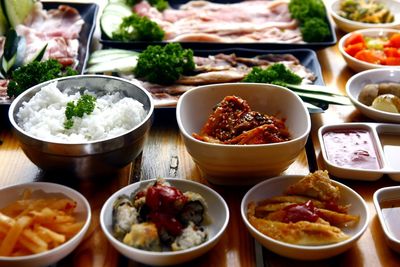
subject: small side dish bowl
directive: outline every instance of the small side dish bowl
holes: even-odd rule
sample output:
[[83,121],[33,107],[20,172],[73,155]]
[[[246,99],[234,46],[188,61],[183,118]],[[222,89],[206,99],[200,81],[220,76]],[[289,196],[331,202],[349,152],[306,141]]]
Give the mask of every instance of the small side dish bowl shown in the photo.
[[394,21],[387,23],[365,23],[351,20],[343,17],[339,15],[340,7],[340,3],[345,0],[336,0],[331,3],[329,10],[330,15],[331,13],[332,18],[339,29],[343,30],[345,32],[351,32],[357,30],[363,29],[380,28],[400,28],[400,13],[397,11],[400,10],[400,2],[393,0],[383,0],[375,1],[383,4],[387,9],[391,11],[394,16]]
[[361,113],[370,118],[378,122],[385,122],[400,123],[400,114],[383,111],[374,108],[366,105],[360,102],[359,97],[360,93],[364,87],[368,84],[391,83],[400,83],[400,68],[391,68],[377,69],[367,70],[359,73],[351,77],[347,82],[345,87],[347,95],[350,99],[353,104]]
[[340,39],[338,44],[338,48],[349,68],[356,72],[360,72],[366,70],[381,68],[389,68],[400,67],[397,65],[387,65],[371,63],[358,59],[346,52],[345,48],[347,40],[354,34],[360,34],[364,37],[373,38],[371,37],[380,38],[389,38],[394,34],[400,33],[400,30],[395,29],[375,28],[368,29],[364,29],[351,32],[348,33],[341,38]]
[[[9,118],[15,134],[20,143],[22,150],[33,163],[45,170],[71,174],[75,177],[83,178],[101,176],[114,172],[128,164],[140,154],[151,126],[154,109],[154,104],[151,95],[143,88],[127,80],[111,76],[95,75],[77,75],[48,81],[32,87],[17,97],[12,103],[9,109]],[[17,115],[20,109],[45,86],[57,81],[57,87],[62,92],[70,95],[87,89],[98,95],[105,95],[117,91],[125,98],[133,98],[142,104],[145,115],[139,124],[126,131],[112,136],[91,141],[54,141],[46,137],[38,137],[25,131],[19,124],[19,119]],[[94,128],[99,132],[103,133],[109,125],[102,126],[90,124],[85,128],[89,129]],[[129,110],[119,109],[124,111],[124,114],[128,114]],[[124,123],[122,118],[116,125]],[[108,114],[108,121],[114,117]]]
[[70,239],[63,244],[57,247],[41,253],[24,256],[8,257],[0,256],[0,266],[9,267],[26,266],[33,267],[46,266],[54,264],[72,252],[79,244],[83,239],[91,223],[91,209],[89,203],[83,195],[73,189],[59,184],[42,182],[30,182],[32,183],[27,183],[8,186],[0,189],[0,193],[2,197],[1,206],[2,208],[18,200],[20,200],[25,190],[30,190],[32,193],[32,198],[52,198],[57,197],[64,198],[68,198],[75,201],[77,205],[74,211],[77,221],[83,221],[84,223],[83,227]]
[[254,238],[266,248],[282,256],[299,260],[317,260],[332,257],[341,253],[351,248],[367,229],[369,222],[369,216],[368,206],[361,196],[349,187],[341,183],[332,180],[333,184],[339,188],[341,192],[341,198],[340,203],[346,203],[351,205],[349,209],[349,214],[360,215],[360,220],[356,226],[343,230],[346,234],[351,235],[349,239],[334,244],[309,246],[291,244],[276,240],[258,231],[248,220],[247,213],[249,203],[254,202],[258,202],[270,197],[282,195],[288,187],[304,177],[299,175],[286,175],[277,177],[261,182],[250,189],[245,195],[241,203],[241,215],[246,227]]
[[400,235],[398,231],[398,218],[400,214],[400,186],[392,186],[378,189],[373,196],[373,200],[377,215],[385,236],[385,239],[389,247],[395,251],[400,253]]
[[[254,184],[269,177],[278,175],[288,168],[296,159],[305,146],[311,127],[310,116],[301,99],[293,92],[283,87],[267,84],[239,83],[228,83],[226,84],[217,84],[197,87],[187,92],[180,97],[177,106],[177,122],[187,150],[205,178],[212,183],[223,185],[233,185]],[[192,133],[199,133],[214,108],[224,97],[234,95],[247,101],[252,110],[284,119],[292,140],[277,143],[250,145],[235,145],[210,143],[201,141],[193,137]]]
[[127,186],[114,193],[105,203],[101,209],[100,218],[101,227],[110,243],[121,253],[125,256],[133,260],[144,264],[160,266],[178,264],[186,262],[202,255],[214,247],[221,238],[227,227],[229,220],[229,210],[227,205],[223,198],[216,192],[210,188],[199,183],[188,180],[173,178],[166,178],[165,181],[182,192],[191,191],[200,194],[208,204],[208,212],[211,222],[205,226],[208,232],[208,240],[200,245],[191,248],[178,251],[155,252],[140,249],[129,246],[115,238],[113,234],[112,224],[113,216],[113,204],[118,197],[122,195],[129,195],[132,193],[144,188],[149,185],[155,183],[156,179],[141,181]]

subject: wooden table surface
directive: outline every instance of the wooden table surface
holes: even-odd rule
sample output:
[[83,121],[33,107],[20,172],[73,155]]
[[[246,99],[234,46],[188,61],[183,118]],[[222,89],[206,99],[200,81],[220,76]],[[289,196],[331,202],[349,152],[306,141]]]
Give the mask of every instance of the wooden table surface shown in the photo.
[[[197,181],[209,185],[223,196],[229,206],[231,217],[227,230],[218,244],[211,251],[192,262],[187,263],[182,266],[219,266],[223,267],[254,266],[289,266],[294,264],[301,266],[400,266],[400,255],[390,250],[386,244],[372,201],[372,195],[378,188],[397,184],[385,176],[380,180],[373,182],[339,180],[356,190],[367,202],[372,216],[368,229],[353,248],[342,254],[328,260],[312,262],[301,262],[288,259],[263,249],[248,233],[240,217],[240,200],[249,187],[234,188],[210,185],[200,175],[193,161],[185,149],[176,124],[175,109],[156,110],[155,120],[142,154],[134,163],[124,168],[115,177],[105,177],[93,180],[60,179],[40,170],[26,157],[12,133],[7,116],[7,107],[0,106],[0,186],[35,181],[50,181],[67,185],[80,191],[90,201],[93,216],[90,228],[82,243],[73,253],[59,262],[56,266],[143,266],[121,256],[107,241],[99,226],[99,213],[104,202],[113,192],[130,183],[140,180],[161,177],[173,177]],[[311,115],[312,128],[307,148],[289,168],[284,174],[305,174],[316,169],[325,169],[321,159],[317,132],[320,126],[331,123],[358,121],[369,121],[351,106],[341,106],[331,105],[325,113]],[[316,51],[322,68],[325,83],[334,90],[344,92],[345,83],[354,73],[347,67],[336,46]],[[338,31],[338,39],[344,34]]]

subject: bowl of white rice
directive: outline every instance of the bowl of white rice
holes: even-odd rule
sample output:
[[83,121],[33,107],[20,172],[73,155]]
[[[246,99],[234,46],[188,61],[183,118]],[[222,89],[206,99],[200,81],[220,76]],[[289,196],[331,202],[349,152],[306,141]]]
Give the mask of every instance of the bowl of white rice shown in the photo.
[[[15,134],[19,141],[22,149],[30,160],[43,170],[66,174],[84,178],[87,177],[102,176],[116,171],[133,161],[141,152],[152,122],[154,110],[154,105],[151,95],[142,87],[124,79],[109,76],[97,75],[76,75],[44,82],[29,89],[15,99],[12,103],[9,110],[9,118]],[[80,101],[86,96],[90,96],[92,106],[91,111],[84,111],[88,106],[88,102]],[[73,116],[68,116],[72,112]]]

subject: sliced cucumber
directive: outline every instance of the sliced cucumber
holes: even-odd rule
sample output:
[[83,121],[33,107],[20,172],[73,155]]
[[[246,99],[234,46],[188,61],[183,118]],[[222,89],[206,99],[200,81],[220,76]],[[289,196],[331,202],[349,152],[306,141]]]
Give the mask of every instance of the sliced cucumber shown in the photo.
[[94,58],[106,56],[112,54],[138,54],[140,53],[135,51],[123,49],[103,49],[99,50],[96,50],[89,56]]
[[117,59],[124,58],[132,56],[137,56],[137,53],[128,51],[130,53],[113,53],[100,56],[94,55],[96,56],[91,55],[89,61],[88,60],[89,65],[97,64],[100,63],[113,61]]
[[86,73],[96,73],[115,72],[120,72],[125,73],[133,71],[133,70],[136,66],[138,58],[138,56],[134,55],[136,56],[130,56],[122,58],[116,59],[112,61],[95,64],[86,69]]
[[131,9],[128,5],[121,3],[109,3],[104,9],[102,15],[100,19],[100,24],[102,32],[110,39],[112,39],[113,32],[115,32],[118,28],[121,23],[123,18],[131,15],[132,14],[132,10]]
[[126,0],[109,0],[108,3],[117,3],[126,4]]
[[18,25],[23,23],[25,19],[31,12],[34,6],[35,1],[33,0],[1,0],[1,4],[4,12],[4,14],[8,21],[11,27],[14,28]]

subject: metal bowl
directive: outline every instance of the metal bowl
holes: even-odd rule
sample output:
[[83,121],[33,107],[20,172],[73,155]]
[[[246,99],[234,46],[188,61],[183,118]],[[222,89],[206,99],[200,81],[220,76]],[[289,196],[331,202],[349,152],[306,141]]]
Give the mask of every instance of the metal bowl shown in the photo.
[[[103,176],[112,173],[132,162],[141,152],[147,135],[151,126],[154,110],[154,104],[151,95],[143,88],[127,80],[115,77],[99,75],[77,75],[48,81],[37,85],[29,89],[15,99],[12,103],[9,109],[9,118],[15,134],[20,143],[22,149],[29,159],[35,164],[42,169],[48,171],[71,175],[80,178],[84,178],[98,176]],[[115,90],[120,91],[128,97],[131,97],[142,103],[147,115],[140,124],[125,133],[109,138],[99,140],[76,143],[56,142],[41,139],[29,134],[18,125],[18,121],[17,114],[24,101],[28,101],[43,87],[54,81],[58,81],[57,86],[62,92],[68,88],[68,93],[73,93],[84,88],[101,93],[111,92]]]

